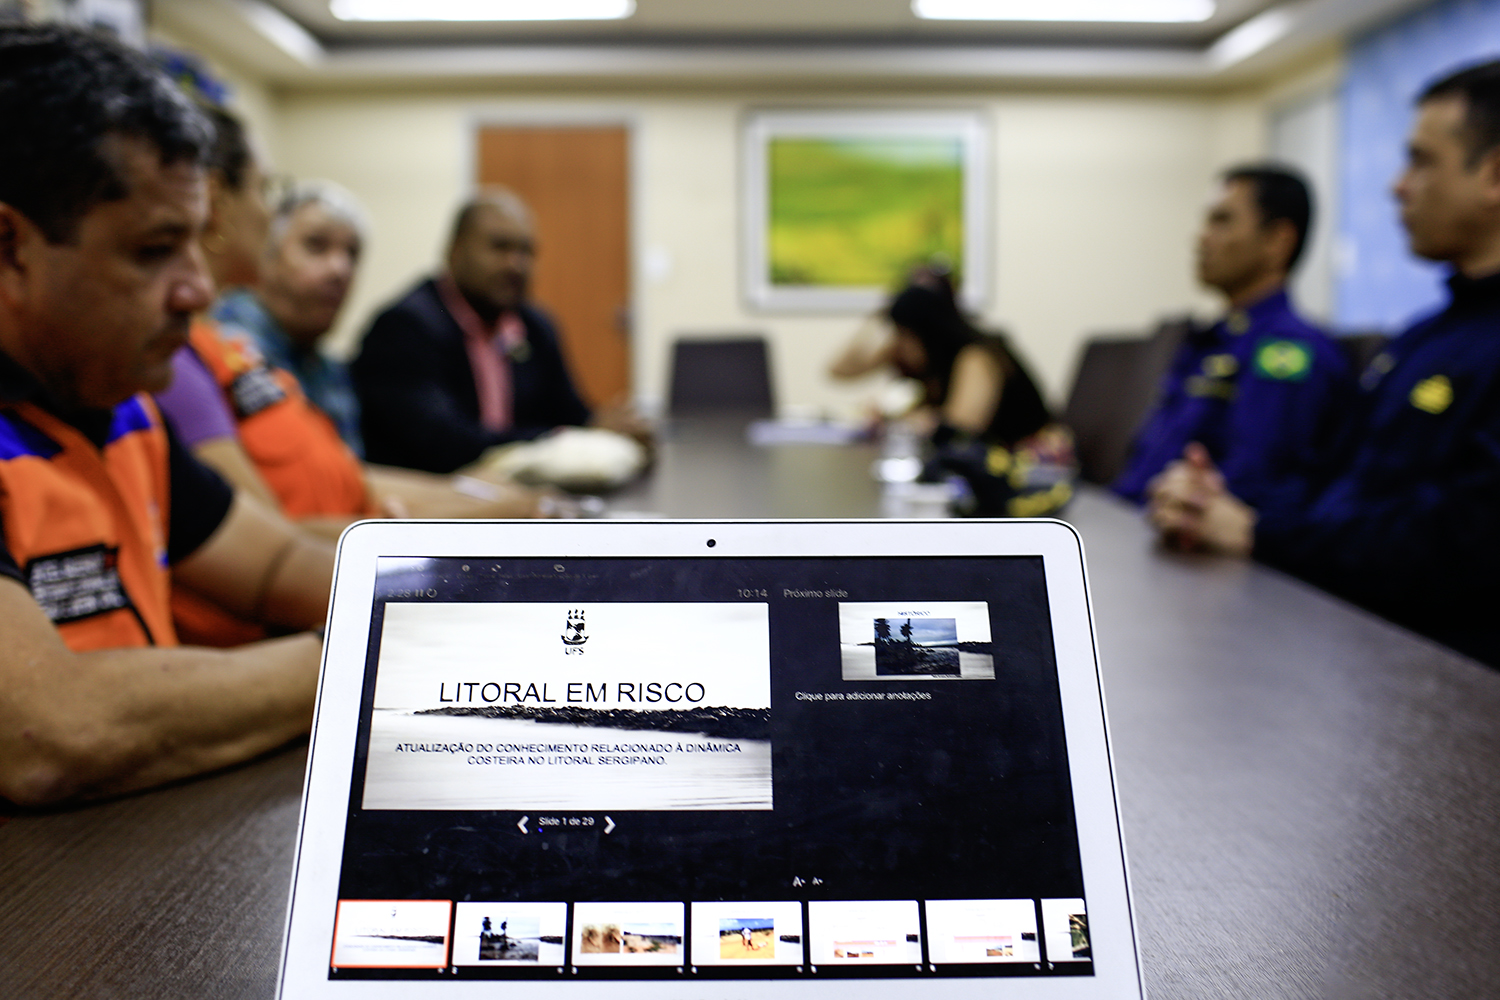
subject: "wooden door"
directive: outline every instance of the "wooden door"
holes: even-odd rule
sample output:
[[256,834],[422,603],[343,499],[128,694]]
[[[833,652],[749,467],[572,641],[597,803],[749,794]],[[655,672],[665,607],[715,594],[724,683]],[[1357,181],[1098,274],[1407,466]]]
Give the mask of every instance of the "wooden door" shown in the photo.
[[581,394],[593,406],[605,405],[630,391],[629,316],[628,131],[623,127],[480,127],[478,137],[477,181],[481,185],[504,185],[528,202],[534,214],[538,250],[530,297],[557,320],[570,369]]

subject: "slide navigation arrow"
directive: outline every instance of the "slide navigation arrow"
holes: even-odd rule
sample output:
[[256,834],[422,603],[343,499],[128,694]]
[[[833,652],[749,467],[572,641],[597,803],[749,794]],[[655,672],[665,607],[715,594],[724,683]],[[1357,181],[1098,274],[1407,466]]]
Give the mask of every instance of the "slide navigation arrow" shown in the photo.
[[606,815],[605,818],[606,822],[606,826],[603,832],[607,835],[617,826],[610,816]]
[[529,833],[526,826],[529,816],[523,815],[516,825],[519,829],[521,833],[525,834]]

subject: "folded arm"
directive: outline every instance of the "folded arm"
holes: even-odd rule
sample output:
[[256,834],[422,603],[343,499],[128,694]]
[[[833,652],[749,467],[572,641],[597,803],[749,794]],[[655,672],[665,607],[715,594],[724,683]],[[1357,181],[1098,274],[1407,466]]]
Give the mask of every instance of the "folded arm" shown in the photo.
[[536,435],[518,428],[502,433],[487,430],[455,400],[452,373],[445,370],[438,356],[444,347],[426,335],[415,318],[398,313],[387,313],[378,318],[363,342],[361,353],[351,369],[360,398],[367,452],[372,459],[437,473],[448,473],[475,459],[489,446]]
[[190,647],[122,649],[78,654],[71,652],[22,584],[10,579],[0,579],[0,617],[7,639],[0,670],[0,796],[30,806],[123,793],[226,766],[272,749],[308,730],[321,643],[308,633],[223,651]]
[[1500,436],[1492,426],[1473,434],[1466,456],[1453,464],[1454,473],[1441,476],[1416,470],[1396,490],[1372,497],[1337,480],[1313,505],[1268,512],[1256,527],[1256,556],[1321,584],[1385,606],[1407,603],[1425,605],[1444,600],[1444,595],[1466,599],[1473,595],[1475,582],[1489,579],[1500,550],[1500,529],[1495,512],[1500,509]]
[[[0,656],[0,795],[23,806],[119,794],[218,768],[255,756],[308,731],[322,643],[309,633],[221,651],[190,647],[116,649],[81,653],[72,652],[22,583],[0,577],[0,626],[7,639]],[[248,498],[238,495],[227,517],[207,542],[181,565],[181,579],[239,613],[288,628],[312,628],[324,622],[331,579],[332,550],[305,537]]]

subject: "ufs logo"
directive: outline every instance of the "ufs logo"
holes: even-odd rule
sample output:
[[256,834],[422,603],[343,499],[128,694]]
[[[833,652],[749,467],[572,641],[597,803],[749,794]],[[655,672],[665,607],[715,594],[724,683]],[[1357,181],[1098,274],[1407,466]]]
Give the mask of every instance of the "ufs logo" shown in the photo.
[[565,624],[565,630],[561,637],[562,641],[566,646],[575,647],[582,646],[588,639],[583,609],[569,609]]

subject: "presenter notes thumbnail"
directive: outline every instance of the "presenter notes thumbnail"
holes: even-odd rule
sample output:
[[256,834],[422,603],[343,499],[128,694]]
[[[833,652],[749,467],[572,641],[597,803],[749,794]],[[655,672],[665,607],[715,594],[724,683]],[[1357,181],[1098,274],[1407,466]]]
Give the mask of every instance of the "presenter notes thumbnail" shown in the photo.
[[988,608],[984,602],[848,602],[839,604],[842,677],[847,681],[980,680],[996,677]]

